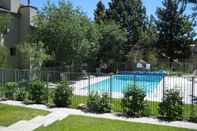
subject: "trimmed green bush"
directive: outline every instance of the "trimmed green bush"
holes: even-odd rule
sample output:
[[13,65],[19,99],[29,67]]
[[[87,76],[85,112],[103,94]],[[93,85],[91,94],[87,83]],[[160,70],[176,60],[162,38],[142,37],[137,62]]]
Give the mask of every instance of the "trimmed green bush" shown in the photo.
[[15,91],[16,96],[15,94],[16,100],[21,101],[25,100],[26,96],[27,96],[27,92],[25,88],[26,87],[20,87],[16,88],[16,93]]
[[22,81],[18,82],[18,88],[16,88],[16,96],[15,94],[16,100],[21,101],[22,101],[26,100],[28,92],[27,93],[28,86],[29,88],[29,83],[26,81]]
[[197,123],[197,116],[191,116],[189,120],[189,121]]
[[182,98],[179,93],[179,91],[171,89],[172,90],[167,90],[164,95],[163,100],[159,105],[159,112],[161,116],[169,120],[177,120],[182,119],[183,107],[182,109],[183,104],[182,102]]
[[147,115],[147,102],[145,100],[146,94],[144,90],[140,88],[135,85],[131,85],[133,86],[130,86],[126,92],[124,92],[124,98],[122,100],[123,112],[127,114],[128,116],[132,116],[137,117]]
[[18,84],[15,82],[9,82],[5,84],[4,91],[5,98],[13,100],[15,97],[15,92],[18,87]]
[[66,107],[71,104],[72,89],[69,87],[68,82],[64,81],[62,82],[60,82],[57,87],[55,91],[53,100],[55,105],[58,107]]
[[28,89],[29,97],[30,100],[38,104],[45,103],[47,101],[48,97],[48,89],[44,82],[37,80],[34,81],[33,80]]
[[95,94],[91,94],[88,99],[87,104],[88,110],[91,112],[102,113],[106,113],[111,112],[111,108],[110,99],[107,94],[104,94],[100,95],[97,93]]

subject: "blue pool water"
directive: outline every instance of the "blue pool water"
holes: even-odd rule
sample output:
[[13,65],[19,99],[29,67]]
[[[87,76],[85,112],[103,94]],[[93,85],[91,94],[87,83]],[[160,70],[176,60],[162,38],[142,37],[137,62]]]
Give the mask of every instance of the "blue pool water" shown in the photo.
[[110,84],[112,88],[111,87],[112,92],[124,92],[127,88],[128,90],[129,85],[134,85],[134,84],[141,88],[142,88],[147,92],[152,92],[152,90],[156,88],[162,79],[164,75],[162,74],[134,74],[130,74],[126,73],[128,74],[114,75],[112,77],[94,84],[90,85],[90,91],[93,92],[109,92],[110,90]]

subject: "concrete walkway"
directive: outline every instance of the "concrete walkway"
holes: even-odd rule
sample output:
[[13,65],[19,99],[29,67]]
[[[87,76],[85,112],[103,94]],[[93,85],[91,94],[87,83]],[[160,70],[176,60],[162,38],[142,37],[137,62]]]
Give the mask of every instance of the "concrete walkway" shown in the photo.
[[142,117],[144,118],[128,118],[117,116],[117,115],[112,113],[106,114],[98,114],[86,113],[79,110],[64,108],[56,108],[50,109],[45,106],[41,105],[25,105],[20,102],[14,101],[3,101],[5,102],[0,102],[1,103],[6,104],[19,106],[32,108],[37,109],[42,109],[51,112],[49,115],[45,116],[38,116],[32,120],[26,121],[23,120],[16,123],[7,127],[0,127],[0,131],[31,131],[42,126],[46,126],[45,127],[55,122],[63,119],[70,115],[78,115],[92,117],[99,118],[103,118],[108,119],[125,121],[130,122],[142,123],[167,126],[182,128],[195,129],[197,129],[197,124],[195,123],[180,121],[166,122],[168,121],[162,121],[158,119],[154,118]]
[[44,105],[35,105],[37,104],[31,105],[26,105],[21,102],[15,101],[2,101],[4,102],[0,102],[0,103],[5,104],[24,107],[35,109],[40,109],[45,110],[51,112],[46,116],[38,116],[34,118],[31,120],[22,120],[15,123],[7,127],[1,127],[0,125],[0,131],[32,131],[42,126],[46,127],[47,126],[57,121],[63,120],[65,118],[69,115],[66,111],[67,110],[51,110]]

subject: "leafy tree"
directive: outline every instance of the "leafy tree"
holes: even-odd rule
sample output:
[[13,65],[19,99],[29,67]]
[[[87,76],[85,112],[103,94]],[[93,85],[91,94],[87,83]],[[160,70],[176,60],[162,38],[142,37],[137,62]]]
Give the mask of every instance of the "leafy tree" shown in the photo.
[[148,51],[151,47],[151,49],[154,48],[155,45],[158,39],[157,27],[156,25],[154,16],[150,16],[149,20],[148,18],[147,21],[146,27],[143,33],[142,34],[141,38],[138,43],[139,43]]
[[138,43],[135,47],[131,49],[127,55],[127,57],[129,62],[133,62],[135,63],[142,59],[152,64],[155,64],[157,60],[157,56],[158,57],[156,49],[155,50],[155,45],[158,39],[157,29],[156,28],[155,19],[152,15],[150,18],[151,19],[147,19],[147,23],[145,28],[143,32],[141,34],[140,38],[137,43]]
[[7,65],[7,60],[8,52],[7,48],[1,45],[0,46],[0,67],[6,67]]
[[95,20],[98,24],[104,21],[105,17],[105,6],[102,2],[101,0],[97,3],[97,7],[94,13],[95,17]]
[[98,33],[94,25],[79,9],[75,9],[72,5],[72,4],[68,2],[60,1],[58,5],[53,5],[55,4],[48,3],[43,10],[40,11],[38,16],[35,21],[36,23],[37,28],[34,32],[33,35],[34,34],[35,41],[42,41],[43,42],[48,54],[54,56],[54,62],[58,63],[61,65],[67,64],[68,65],[73,65],[80,64],[87,61],[92,54],[97,49]]
[[188,16],[184,15],[184,11],[185,11],[184,5],[176,0],[163,0],[163,6],[165,7],[159,8],[158,8],[157,12],[158,18],[157,23],[157,27],[159,34],[159,39],[157,45],[158,48],[161,55],[167,57],[171,62],[175,59],[181,59],[189,57],[191,53],[190,46],[192,42],[194,35],[193,28],[193,24],[191,20],[190,20]]
[[138,43],[140,43],[141,46],[140,50],[142,54],[143,52],[143,59],[148,62],[152,64],[156,64],[156,63],[158,59],[158,54],[156,50],[155,45],[157,43],[158,39],[158,35],[156,26],[155,22],[155,18],[152,16],[151,16],[147,23],[146,28],[142,34],[142,36]]
[[2,14],[0,14],[0,34],[4,34],[3,35],[7,33],[9,26],[11,18],[10,15]]
[[8,30],[11,18],[9,15],[1,14],[0,15],[0,67],[5,67],[7,64],[7,59],[8,53],[7,49],[4,45],[4,37]]
[[124,57],[124,54],[123,49],[125,48],[125,44],[127,41],[127,32],[120,27],[119,25],[115,24],[115,22],[110,22],[102,24],[99,27],[99,31],[101,35],[100,39],[99,40],[99,46],[98,53],[97,55],[99,60],[97,61],[101,61],[108,64],[114,64],[120,62],[121,62]]
[[123,27],[127,30],[128,34],[128,41],[129,45],[128,50],[130,50],[130,48],[137,44],[138,40],[140,40],[141,33],[142,33],[145,27],[145,23],[146,13],[145,8],[143,5],[141,0],[112,0],[109,5],[109,9],[107,11],[107,15],[109,19],[113,19],[114,20]]
[[18,48],[21,56],[21,60],[23,60],[19,63],[21,63],[21,67],[25,68],[29,68],[31,73],[31,78],[29,79],[34,80],[38,78],[37,73],[40,71],[44,61],[49,59],[50,58],[49,55],[47,55],[42,42],[37,42],[39,43],[25,43],[21,44],[17,47],[20,47]]

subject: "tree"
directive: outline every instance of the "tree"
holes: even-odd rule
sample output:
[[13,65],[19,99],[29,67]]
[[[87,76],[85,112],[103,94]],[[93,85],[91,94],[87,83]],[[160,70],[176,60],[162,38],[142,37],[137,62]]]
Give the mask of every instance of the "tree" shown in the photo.
[[11,20],[9,15],[1,14],[0,15],[0,67],[6,67],[7,63],[8,51],[6,47],[4,45],[4,38],[8,30],[10,24],[10,20]]
[[101,61],[109,65],[109,64],[113,64],[122,62],[123,57],[124,59],[124,54],[123,50],[127,41],[127,32],[120,27],[119,25],[115,24],[115,22],[106,22],[108,23],[101,24],[99,27],[100,32],[101,36],[99,40],[99,47],[97,57],[98,57],[98,61]]
[[4,34],[3,35],[7,33],[9,26],[11,18],[9,15],[5,14],[0,14],[0,34]]
[[60,1],[58,5],[53,5],[55,4],[48,3],[43,10],[40,11],[38,16],[35,21],[36,23],[36,27],[37,27],[34,33],[33,32],[35,40],[33,41],[41,41],[44,43],[44,47],[47,49],[47,53],[54,56],[54,63],[59,63],[59,65],[65,65],[63,64],[70,65],[79,65],[82,63],[86,62],[87,60],[97,48],[98,34],[97,30],[96,30],[94,25],[84,14],[84,13],[79,10],[74,8],[71,3],[62,1]]
[[190,20],[188,16],[184,15],[184,11],[185,11],[184,5],[176,0],[164,0],[163,2],[163,6],[165,7],[159,8],[158,7],[157,13],[158,19],[156,23],[157,23],[157,28],[159,35],[159,39],[157,43],[157,46],[159,51],[161,55],[166,57],[172,62],[176,59],[182,59],[187,58],[189,57],[191,53],[190,44],[192,43],[194,35],[193,28],[193,24],[191,20]]
[[186,5],[187,4],[189,3],[194,5],[193,9],[194,13],[193,11],[193,16],[196,17],[197,15],[197,0],[178,0],[181,2]]
[[152,64],[155,64],[157,61],[157,56],[158,58],[157,52],[155,46],[156,43],[158,39],[158,36],[155,22],[155,18],[152,16],[151,15],[150,19],[147,19],[147,23],[145,28],[143,32],[141,32],[141,34],[140,38],[137,43],[139,43],[134,47],[136,48],[132,48],[127,55],[127,58],[129,62],[133,62],[135,63],[142,59]]
[[129,46],[128,48],[130,51],[130,48],[137,44],[138,40],[140,40],[141,33],[144,31],[145,25],[146,12],[141,0],[112,0],[109,5],[109,9],[107,11],[107,15],[109,19],[113,19],[114,20],[124,28],[127,30],[128,34],[128,42]]
[[149,63],[154,64],[156,64],[158,58],[158,54],[156,50],[155,46],[158,40],[158,36],[157,29],[155,21],[155,18],[152,16],[151,16],[147,23],[146,28],[142,34],[141,40],[139,40],[139,42],[141,46],[141,53],[143,53],[143,59]]
[[102,2],[101,0],[97,3],[97,7],[95,11],[94,12],[95,20],[97,24],[98,22],[98,24],[104,21],[105,17],[105,6]]
[[1,67],[6,67],[7,65],[7,60],[8,52],[7,48],[1,45],[0,46],[0,67],[3,68]]
[[37,79],[37,73],[41,71],[41,68],[43,64],[43,62],[49,59],[49,55],[47,55],[45,50],[44,48],[44,44],[41,42],[37,42],[39,43],[24,43],[19,45],[19,49],[18,47],[21,56],[21,60],[23,61],[19,62],[23,65],[20,65],[24,68],[29,68],[30,72],[30,79],[33,80]]

